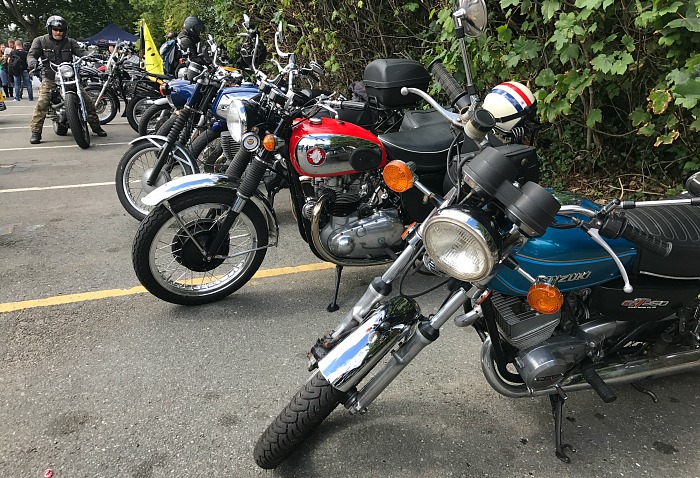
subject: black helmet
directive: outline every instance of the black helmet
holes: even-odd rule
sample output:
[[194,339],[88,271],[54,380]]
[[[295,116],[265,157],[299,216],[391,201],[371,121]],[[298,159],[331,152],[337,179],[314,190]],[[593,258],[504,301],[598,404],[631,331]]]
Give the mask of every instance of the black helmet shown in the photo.
[[59,28],[66,34],[68,26],[66,20],[62,17],[57,15],[53,15],[48,18],[46,24],[46,29],[48,34],[51,35],[51,31],[52,27]]
[[198,42],[201,34],[205,31],[205,26],[203,22],[199,18],[195,16],[190,16],[185,19],[183,27],[185,31],[186,31],[191,35],[194,40]]
[[176,38],[176,36],[175,32],[172,32],[172,31],[168,33],[166,38],[168,39],[166,40],[171,40]]

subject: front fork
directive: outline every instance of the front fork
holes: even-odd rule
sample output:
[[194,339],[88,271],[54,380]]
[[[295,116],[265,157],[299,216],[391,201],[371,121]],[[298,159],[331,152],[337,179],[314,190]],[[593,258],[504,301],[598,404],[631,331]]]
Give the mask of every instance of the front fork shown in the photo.
[[159,153],[157,161],[151,172],[151,173],[146,182],[148,186],[153,186],[157,183],[159,175],[166,164],[171,154],[175,144],[179,136],[184,129],[190,116],[193,112],[193,110],[190,106],[186,105],[177,117],[176,120],[168,134],[167,139]]

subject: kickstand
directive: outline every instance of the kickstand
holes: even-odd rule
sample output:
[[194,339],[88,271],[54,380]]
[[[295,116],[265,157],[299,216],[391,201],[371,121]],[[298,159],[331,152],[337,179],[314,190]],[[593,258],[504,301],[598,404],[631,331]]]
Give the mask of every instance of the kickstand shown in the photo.
[[335,284],[335,289],[333,298],[331,303],[327,307],[327,312],[333,312],[339,310],[339,307],[337,303],[338,296],[342,271],[343,267],[342,265],[336,265]]
[[651,398],[654,403],[658,403],[659,400],[654,392],[641,386],[638,382],[634,382],[630,384],[634,389],[641,393],[645,394],[651,397]]
[[553,412],[555,428],[554,432],[555,438],[555,455],[561,460],[566,463],[570,463],[570,459],[563,450],[568,449],[575,453],[575,450],[570,444],[562,444],[563,408],[567,397],[565,393],[562,389],[558,388],[558,393],[550,395],[549,396]]

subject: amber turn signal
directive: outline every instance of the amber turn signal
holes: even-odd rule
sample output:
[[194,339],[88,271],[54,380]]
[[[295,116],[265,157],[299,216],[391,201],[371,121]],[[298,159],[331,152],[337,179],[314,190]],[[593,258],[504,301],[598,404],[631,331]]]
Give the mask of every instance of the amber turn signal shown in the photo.
[[275,150],[276,148],[276,140],[274,135],[270,134],[264,136],[263,142],[263,146],[266,150],[271,152]]
[[383,170],[383,178],[386,185],[392,190],[398,193],[405,192],[413,186],[413,174],[407,164],[402,161],[395,160],[388,163]]
[[563,296],[559,290],[554,286],[543,282],[539,282],[532,285],[527,294],[527,300],[530,306],[535,310],[543,314],[552,314],[560,310],[563,304]]

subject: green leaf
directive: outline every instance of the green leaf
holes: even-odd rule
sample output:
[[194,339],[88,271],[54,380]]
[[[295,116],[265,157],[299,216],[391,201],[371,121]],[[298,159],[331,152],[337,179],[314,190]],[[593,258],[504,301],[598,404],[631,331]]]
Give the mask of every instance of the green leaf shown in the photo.
[[502,25],[497,28],[498,36],[498,40],[504,43],[508,43],[511,41],[512,37],[512,32],[508,27],[507,25]]
[[575,2],[575,6],[582,9],[587,8],[593,10],[597,10],[602,5],[603,1],[604,0],[576,0]]
[[592,128],[594,127],[596,123],[601,123],[602,121],[602,113],[600,109],[598,108],[594,108],[596,109],[591,110],[587,117],[586,122],[587,127]]
[[639,107],[638,106],[635,110],[630,113],[629,118],[631,121],[632,126],[637,126],[648,123],[651,119],[651,115],[646,111]]
[[603,73],[609,73],[613,66],[613,57],[604,54],[600,54],[591,60],[591,64],[594,70],[599,71]]
[[554,84],[556,80],[553,70],[550,68],[546,68],[541,71],[535,80],[535,85],[542,87],[546,87],[550,86]]
[[414,12],[421,6],[417,3],[406,3],[408,4],[404,4],[402,8],[407,11]]
[[649,99],[651,103],[653,113],[659,115],[663,113],[667,108],[672,98],[670,93],[665,90],[654,90],[649,94]]
[[546,21],[550,21],[553,18],[557,11],[561,10],[561,5],[559,1],[555,0],[543,0],[541,9],[543,17]]
[[624,35],[622,39],[621,38],[621,43],[624,45],[628,52],[631,52],[635,50],[635,48],[634,39],[628,35]]
[[578,43],[570,43],[561,51],[560,55],[560,59],[563,64],[568,64],[572,60],[578,60],[580,56],[580,51]]
[[659,136],[654,144],[655,148],[661,145],[662,144],[672,144],[674,140],[678,138],[680,135],[679,131],[674,130],[664,135]]
[[501,0],[500,3],[501,8],[505,10],[509,7],[513,6],[517,6],[520,3],[519,0]]

